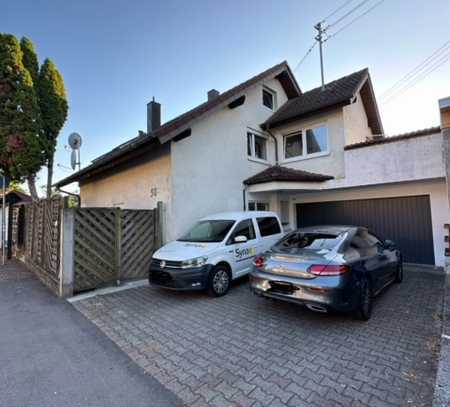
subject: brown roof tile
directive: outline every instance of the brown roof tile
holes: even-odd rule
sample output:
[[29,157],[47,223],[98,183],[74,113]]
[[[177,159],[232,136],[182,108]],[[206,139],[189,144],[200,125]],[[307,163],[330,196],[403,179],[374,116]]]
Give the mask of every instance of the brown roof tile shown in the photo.
[[294,169],[277,165],[270,167],[255,175],[243,181],[245,185],[251,185],[263,183],[268,182],[284,181],[293,182],[321,182],[335,178],[332,176],[326,175],[313,173],[301,170]]
[[231,99],[239,97],[248,88],[256,84],[263,79],[274,76],[278,78],[285,88],[287,93],[293,97],[299,94],[300,90],[294,76],[285,60],[242,83],[221,94],[213,99],[205,102],[173,119],[165,123],[151,134],[142,132],[136,137],[122,144],[108,152],[96,158],[90,165],[62,180],[58,181],[55,185],[60,187],[79,180],[85,174],[102,166],[139,148],[148,143],[154,143],[156,146],[171,139],[170,135],[188,125],[194,120]]
[[325,89],[318,87],[303,93],[299,96],[288,101],[275,112],[264,124],[265,127],[272,127],[316,113],[322,110],[332,108],[341,105],[349,104],[351,99],[358,90],[362,83],[368,76],[368,69],[366,68],[329,83],[325,85]]

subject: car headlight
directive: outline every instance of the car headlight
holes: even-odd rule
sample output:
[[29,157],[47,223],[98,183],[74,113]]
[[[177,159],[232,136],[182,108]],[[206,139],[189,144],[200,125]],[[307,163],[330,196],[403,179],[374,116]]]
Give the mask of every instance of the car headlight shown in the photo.
[[182,262],[182,268],[191,268],[203,266],[206,262],[208,258],[206,257],[198,257],[196,258],[190,259]]

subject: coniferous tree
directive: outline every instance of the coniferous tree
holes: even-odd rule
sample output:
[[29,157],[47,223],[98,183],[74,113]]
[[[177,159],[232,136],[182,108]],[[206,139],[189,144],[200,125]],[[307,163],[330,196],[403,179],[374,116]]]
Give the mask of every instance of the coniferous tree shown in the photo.
[[31,76],[33,83],[34,87],[36,88],[39,76],[39,64],[36,52],[35,51],[33,43],[27,37],[23,37],[20,42],[20,46],[23,54],[22,61],[24,66],[29,72]]
[[0,169],[13,180],[28,180],[31,194],[34,200],[38,198],[34,183],[34,176],[43,164],[45,156],[42,142],[41,131],[40,110],[31,75],[23,63],[23,53],[16,37],[11,34],[0,34]]
[[52,191],[51,187],[53,174],[54,156],[58,135],[65,122],[67,117],[68,107],[67,99],[63,79],[55,65],[50,59],[46,59],[40,70],[38,82],[38,90],[39,104],[41,112],[43,128],[43,133],[46,139],[47,182],[47,198],[51,197]]

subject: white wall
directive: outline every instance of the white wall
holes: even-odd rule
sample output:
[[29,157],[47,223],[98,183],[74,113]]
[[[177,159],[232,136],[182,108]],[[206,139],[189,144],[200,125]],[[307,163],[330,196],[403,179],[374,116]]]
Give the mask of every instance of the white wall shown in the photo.
[[[297,121],[272,131],[278,140],[278,146],[280,165],[296,169],[323,174],[335,176],[337,178],[344,177],[345,173],[344,160],[344,156],[345,136],[342,109],[337,110],[313,117],[306,120]],[[304,129],[316,126],[322,124],[326,124],[328,131],[329,154],[318,157],[310,157],[284,160],[284,145],[283,136],[290,133]]]
[[336,188],[378,184],[445,177],[445,172],[442,151],[442,136],[440,132],[432,135],[412,138],[399,141],[369,146],[345,151],[344,157],[346,178],[327,181],[324,185],[327,189]]
[[290,220],[291,226],[295,228],[297,226],[296,211],[295,205],[298,203],[306,203],[349,200],[362,199],[383,198],[422,195],[429,195],[430,199],[434,248],[436,265],[439,266],[444,266],[446,261],[445,253],[445,244],[444,239],[446,232],[443,224],[449,223],[450,215],[449,205],[447,197],[447,186],[445,180],[441,179],[397,184],[370,186],[340,190],[315,192],[299,194],[285,194],[283,199],[288,199],[290,203]]
[[165,213],[163,221],[166,225],[170,214],[171,198],[171,190],[170,173],[171,169],[170,154],[167,150],[166,154],[160,155],[148,161],[87,183],[81,183],[80,187],[81,207],[119,207],[125,209],[152,209],[156,207],[158,201],[164,202],[164,209]]
[[372,137],[372,132],[368,124],[367,115],[359,91],[356,97],[356,101],[353,103],[343,107],[343,117],[345,132],[345,137],[346,145],[362,142]]
[[[231,110],[227,107],[212,113],[193,124],[191,136],[177,142],[171,142],[172,165],[171,186],[173,193],[172,210],[168,232],[168,240],[177,238],[199,218],[215,212],[243,210],[243,180],[263,170],[274,163],[274,141],[268,137],[268,153],[269,163],[265,164],[249,160],[247,156],[247,129],[259,130],[260,125],[274,113],[262,104],[262,83],[245,91],[246,99],[244,105]],[[286,102],[287,98],[278,80],[272,79],[263,84],[277,92],[277,103],[279,107]]]

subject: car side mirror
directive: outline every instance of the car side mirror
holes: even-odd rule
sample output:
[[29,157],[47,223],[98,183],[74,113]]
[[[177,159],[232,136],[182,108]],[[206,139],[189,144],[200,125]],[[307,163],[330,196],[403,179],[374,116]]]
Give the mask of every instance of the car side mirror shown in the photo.
[[247,237],[243,235],[239,235],[235,237],[234,240],[235,243],[243,243],[247,242]]
[[391,250],[395,248],[396,247],[395,243],[391,240],[385,240],[384,243],[384,247],[389,250]]

